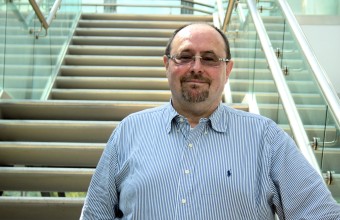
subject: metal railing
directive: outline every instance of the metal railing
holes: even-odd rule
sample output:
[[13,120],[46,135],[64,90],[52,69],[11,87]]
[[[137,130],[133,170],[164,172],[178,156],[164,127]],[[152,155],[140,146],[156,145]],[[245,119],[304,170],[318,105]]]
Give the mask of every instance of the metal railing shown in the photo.
[[45,37],[47,35],[47,31],[51,24],[53,20],[56,16],[56,14],[60,6],[61,2],[61,0],[56,0],[53,5],[46,19],[40,8],[38,4],[35,0],[29,0],[29,4],[30,3],[38,18],[40,22],[42,27],[39,31],[34,31],[36,34],[36,38],[38,38],[40,33],[44,27],[46,33]]
[[279,5],[286,20],[292,30],[292,34],[300,46],[303,53],[313,73],[326,101],[329,106],[329,108],[334,117],[337,124],[340,128],[340,101],[338,96],[332,84],[329,80],[324,70],[319,63],[315,55],[312,51],[310,46],[306,38],[291,9],[288,4],[286,0],[278,0]]
[[[174,5],[170,3],[176,2],[178,1],[172,1],[168,0],[166,4],[158,4],[157,2],[152,4],[138,3],[86,3],[82,3],[82,7],[96,8],[95,12],[96,11],[103,7],[112,8],[126,7],[129,8],[145,8],[152,9],[150,8],[158,9],[156,8],[175,9],[181,9],[187,10],[193,12],[199,12],[203,14],[208,14],[208,15],[212,14],[213,10],[214,10],[214,6],[200,2],[193,1],[189,0],[181,0],[181,2],[186,3],[192,4],[192,6],[190,5]],[[194,6],[200,6],[204,8],[204,9],[199,8]]]
[[247,0],[247,4],[255,26],[263,51],[264,52],[276,86],[280,98],[282,102],[283,107],[286,114],[292,131],[294,135],[296,144],[300,149],[302,153],[306,158],[318,172],[321,176],[321,171],[313,151],[311,147],[310,142],[306,133],[295,103],[285,79],[282,73],[281,67],[277,59],[272,45],[270,40],[268,36],[264,25],[253,0]]
[[[258,12],[254,0],[246,0],[249,10],[248,16],[252,17],[256,30],[259,39],[270,69],[280,98],[281,99],[283,108],[286,114],[293,134],[295,138],[295,142],[303,154],[306,158],[317,171],[321,175],[321,171],[313,151],[299,114],[295,103],[285,79],[282,73],[282,70],[278,61],[275,54],[273,47],[269,38],[262,20]],[[222,27],[224,31],[227,29],[229,22],[231,18],[232,11],[234,7],[234,1],[230,1],[224,17],[224,22]],[[241,21],[241,27],[246,20],[244,17]],[[219,8],[221,4],[217,3]]]

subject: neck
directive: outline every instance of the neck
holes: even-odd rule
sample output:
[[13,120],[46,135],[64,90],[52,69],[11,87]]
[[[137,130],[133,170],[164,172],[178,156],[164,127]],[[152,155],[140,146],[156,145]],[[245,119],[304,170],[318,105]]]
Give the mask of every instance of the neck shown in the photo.
[[212,104],[208,104],[204,102],[196,103],[189,103],[187,102],[182,104],[172,100],[172,104],[175,110],[181,115],[187,118],[187,119],[189,123],[192,128],[196,126],[201,118],[207,118],[217,109],[218,105],[218,103]]

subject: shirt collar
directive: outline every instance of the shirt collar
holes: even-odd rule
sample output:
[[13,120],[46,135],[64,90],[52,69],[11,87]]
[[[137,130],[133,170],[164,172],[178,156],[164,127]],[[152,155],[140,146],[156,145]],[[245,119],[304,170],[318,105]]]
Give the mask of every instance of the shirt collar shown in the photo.
[[171,103],[171,100],[168,104],[167,103],[165,107],[166,109],[166,114],[164,118],[165,121],[166,119],[166,129],[167,133],[170,133],[172,127],[172,123],[173,119],[177,116],[179,116],[179,115],[175,109],[173,107]]
[[[227,131],[228,123],[228,111],[226,106],[221,103],[220,103],[217,108],[213,113],[208,119],[211,128],[217,132],[225,132]],[[166,117],[164,117],[166,124],[166,129],[167,133],[170,133],[173,123],[172,123],[175,118],[179,116],[177,112],[173,107],[170,100],[170,102],[165,106],[166,110]]]
[[220,103],[217,108],[212,114],[209,118],[211,125],[212,129],[213,129],[217,132],[226,132],[228,128],[228,109],[224,104]]

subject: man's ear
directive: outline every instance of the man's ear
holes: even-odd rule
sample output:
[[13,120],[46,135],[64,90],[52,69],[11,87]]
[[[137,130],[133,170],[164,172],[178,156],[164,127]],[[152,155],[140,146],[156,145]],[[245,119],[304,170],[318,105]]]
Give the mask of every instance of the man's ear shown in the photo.
[[228,62],[226,66],[226,79],[228,80],[229,77],[231,73],[233,67],[233,63],[234,64],[232,60],[228,61]]
[[165,54],[163,57],[163,62],[166,69],[167,71],[169,64],[169,60],[167,56]]

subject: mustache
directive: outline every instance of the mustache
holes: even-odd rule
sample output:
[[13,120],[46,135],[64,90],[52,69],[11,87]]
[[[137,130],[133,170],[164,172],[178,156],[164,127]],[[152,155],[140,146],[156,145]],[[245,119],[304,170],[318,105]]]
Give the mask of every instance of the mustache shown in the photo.
[[211,80],[210,79],[198,74],[191,74],[183,76],[182,76],[180,80],[181,83],[186,82],[193,80],[197,80],[205,83],[211,84]]

